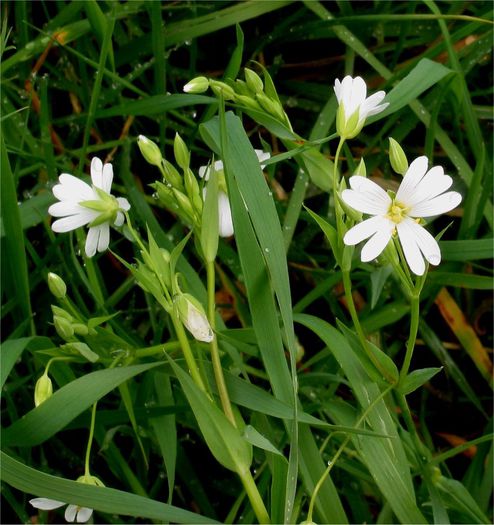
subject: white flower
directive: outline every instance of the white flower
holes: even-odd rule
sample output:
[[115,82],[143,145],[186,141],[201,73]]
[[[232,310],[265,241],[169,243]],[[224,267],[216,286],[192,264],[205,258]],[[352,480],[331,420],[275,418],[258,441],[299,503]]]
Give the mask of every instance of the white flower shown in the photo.
[[[77,523],[84,523],[88,521],[93,513],[93,509],[77,506],[78,505],[69,504],[66,509],[64,516],[67,522],[72,522],[77,521]],[[57,509],[67,504],[67,503],[45,498],[34,498],[28,502],[34,507],[41,510],[52,510]]]
[[[226,190],[226,185],[224,181],[220,184],[220,188],[218,192],[218,204],[219,226],[219,235],[222,237],[229,237],[234,234],[234,230],[230,204]],[[199,176],[207,181],[209,180],[212,166],[208,165],[199,167]],[[261,169],[265,168],[263,162],[270,158],[270,154],[261,150],[256,149],[255,152],[261,164]],[[224,166],[222,161],[218,160],[213,163],[213,170],[216,172],[223,172]],[[205,200],[206,188],[203,189],[203,197]]]
[[121,226],[125,220],[122,211],[130,210],[130,205],[126,198],[116,198],[110,193],[113,177],[113,170],[112,165],[108,163],[104,165],[99,158],[93,157],[91,164],[91,171],[92,187],[73,175],[64,173],[60,175],[58,184],[53,187],[53,194],[60,201],[50,206],[48,212],[54,217],[63,217],[53,222],[52,229],[57,233],[70,231],[87,224],[89,228],[85,246],[85,252],[88,257],[94,256],[96,251],[102,252],[108,248],[110,234],[109,229],[110,225]]
[[344,190],[340,196],[347,205],[359,211],[373,216],[353,227],[344,235],[344,244],[354,245],[368,238],[361,252],[361,260],[365,262],[376,258],[384,249],[393,235],[397,233],[407,262],[412,272],[417,275],[423,275],[425,268],[424,258],[433,265],[438,265],[442,259],[438,243],[419,223],[419,218],[435,216],[450,211],[461,203],[461,195],[454,191],[445,192],[452,184],[451,176],[445,175],[442,167],[436,166],[428,170],[428,158],[422,155],[411,163],[394,198],[372,181],[360,176],[354,176],[349,179],[351,189]]
[[367,98],[367,88],[364,80],[360,77],[353,78],[350,76],[345,76],[341,82],[336,78],[334,89],[339,105],[337,116],[337,130],[340,136],[347,139],[355,137],[361,130],[365,123],[367,117],[381,112],[389,105],[388,103],[380,104],[385,96],[385,91],[380,91]]

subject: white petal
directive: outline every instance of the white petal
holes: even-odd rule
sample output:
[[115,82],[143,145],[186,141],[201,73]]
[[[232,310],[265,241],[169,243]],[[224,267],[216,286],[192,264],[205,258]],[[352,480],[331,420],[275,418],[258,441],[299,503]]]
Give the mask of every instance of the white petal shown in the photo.
[[208,180],[209,176],[209,167],[207,166],[200,166],[198,172],[199,176],[202,178],[204,178],[207,173],[207,177],[206,180]]
[[431,234],[423,227],[414,221],[410,221],[409,224],[410,229],[414,232],[417,243],[424,257],[429,263],[437,266],[441,261],[441,254],[439,246],[437,242]]
[[41,510],[53,510],[61,507],[67,503],[63,502],[46,498],[35,498],[28,501],[34,507]]
[[342,86],[340,81],[338,80],[340,79],[335,79],[334,91],[338,102],[339,103],[341,102]]
[[103,164],[101,160],[97,157],[93,157],[90,170],[91,172],[91,178],[93,185],[103,190]]
[[78,214],[83,212],[88,209],[80,206],[76,203],[71,201],[60,201],[53,204],[49,207],[48,212],[51,216],[56,217],[65,217],[65,216]]
[[131,206],[127,199],[122,197],[117,197],[116,199],[119,205],[120,209],[127,211],[131,208]]
[[54,232],[59,233],[67,232],[76,229],[89,223],[93,220],[98,216],[97,212],[93,210],[88,210],[86,211],[59,219],[52,223],[51,227]]
[[406,203],[405,203],[409,208],[425,200],[431,199],[444,192],[452,185],[453,181],[451,177],[447,175],[444,175],[444,169],[440,166],[436,166],[429,170],[411,193]]
[[259,149],[256,149],[254,150],[257,156],[259,161],[261,164],[261,169],[265,169],[264,168],[263,162],[268,160],[271,156],[270,153],[264,151]]
[[347,231],[343,240],[346,245],[355,245],[364,240],[370,237],[380,230],[387,229],[389,220],[381,216],[375,216],[357,224]]
[[95,199],[95,195],[94,191],[90,186],[80,179],[70,174],[63,173],[59,177],[60,184],[55,185],[52,190],[55,197],[60,200],[65,200],[79,202],[82,200],[91,200]]
[[123,225],[125,218],[125,217],[123,213],[119,211],[117,214],[116,218],[114,222],[114,226],[119,227]]
[[414,227],[410,224],[417,224],[411,219],[408,218],[397,224],[398,236],[403,249],[404,254],[411,271],[415,274],[420,276],[424,274],[425,270],[425,263],[416,238]]
[[[367,89],[365,82],[361,77],[352,78],[347,76],[343,81],[343,102],[345,114],[347,119],[357,110],[364,101],[366,97]],[[350,81],[346,80],[350,78]]]
[[99,252],[103,252],[108,248],[110,239],[110,228],[108,223],[104,223],[96,227],[100,229],[97,251]]
[[106,193],[110,194],[113,178],[113,167],[111,163],[107,163],[103,165],[102,180],[102,188]]
[[428,160],[426,156],[421,156],[413,161],[406,172],[396,195],[396,199],[400,202],[406,204],[413,194],[414,189],[426,174],[428,165]]
[[218,191],[218,206],[219,228],[219,235],[222,237],[229,237],[234,234],[234,230],[232,218],[231,209],[228,197],[223,191]]
[[85,252],[87,257],[92,257],[95,255],[99,241],[100,231],[99,227],[90,227],[86,239],[85,248]]
[[454,191],[450,191],[429,200],[422,201],[410,209],[409,214],[413,217],[429,217],[439,215],[447,212],[453,209],[459,205],[462,199],[462,195]]
[[74,522],[78,511],[78,506],[71,504],[69,504],[65,512],[64,516],[67,522]]
[[387,212],[391,203],[391,199],[387,193],[379,186],[369,179],[359,176],[354,176],[349,179],[351,190],[343,190],[341,197],[344,202],[356,210],[365,213],[373,215],[383,215]]
[[379,256],[385,248],[390,240],[392,235],[392,230],[380,230],[371,237],[365,244],[362,249],[361,254],[361,261],[366,262],[371,261]]
[[375,93],[368,98],[363,101],[360,107],[360,119],[365,119],[368,115],[375,114],[371,112],[376,109],[385,96],[385,91],[380,91]]
[[87,522],[90,518],[93,512],[93,509],[88,508],[84,507],[81,507],[77,514],[77,522],[79,523],[83,523]]

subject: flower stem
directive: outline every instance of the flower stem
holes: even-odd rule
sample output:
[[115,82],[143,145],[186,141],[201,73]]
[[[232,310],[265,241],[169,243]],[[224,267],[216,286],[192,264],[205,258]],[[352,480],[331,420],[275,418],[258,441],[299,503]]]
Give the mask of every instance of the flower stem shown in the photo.
[[411,362],[415,345],[418,330],[419,320],[419,306],[420,304],[419,295],[416,294],[412,295],[410,300],[411,312],[411,321],[409,337],[407,342],[405,358],[400,373],[399,383],[402,385],[407,376]]
[[251,470],[246,470],[237,472],[241,480],[247,495],[251,503],[253,509],[260,524],[269,524],[271,521],[263,500],[260,494],[257,486],[250,471]]
[[[225,414],[232,424],[236,427],[236,423],[228,393],[223,373],[219,352],[217,338],[215,333],[210,345],[213,368],[217,387],[223,410]],[[215,272],[214,261],[207,261],[206,265],[207,273],[207,292],[208,302],[207,306],[209,323],[214,333],[216,328],[215,311]]]
[[89,466],[91,450],[94,432],[97,403],[96,401],[92,406],[91,422],[90,427],[88,442],[86,451],[85,464],[85,477],[90,477],[90,470]]
[[[347,264],[341,264],[345,258],[343,254],[344,247],[338,256],[340,258],[340,266],[342,266],[342,272],[344,289],[347,306],[359,339],[363,347],[366,354],[374,365],[388,382],[392,383],[393,381],[391,377],[379,362],[370,349],[363,330],[360,323],[354,302],[352,292],[352,285],[350,275],[350,267],[346,268]],[[333,194],[335,210],[338,240],[341,241],[343,238],[343,212],[338,199],[338,190],[337,167],[341,150],[345,141],[344,137],[341,137],[335,154],[333,174]],[[348,266],[352,266],[349,262]]]
[[191,348],[183,326],[178,316],[178,314],[175,308],[171,308],[170,315],[185,359],[191,376],[195,383],[202,391],[208,393],[204,383]]
[[[343,442],[335,454],[331,461],[328,462],[328,466],[318,481],[312,494],[306,521],[308,523],[313,522],[313,512],[318,493],[324,482],[326,480],[337,460],[342,453],[351,438],[351,434],[348,434]],[[375,399],[369,405],[355,424],[354,428],[357,430],[368,415],[377,404],[381,400],[388,394],[393,387],[389,386]]]

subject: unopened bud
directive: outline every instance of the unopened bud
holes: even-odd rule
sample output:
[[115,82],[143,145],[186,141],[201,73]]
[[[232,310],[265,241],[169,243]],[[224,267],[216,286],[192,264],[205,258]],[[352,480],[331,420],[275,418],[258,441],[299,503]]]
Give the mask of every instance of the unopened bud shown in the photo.
[[236,95],[234,90],[229,86],[225,83],[219,81],[211,80],[210,83],[211,88],[217,96],[222,96],[226,100],[231,100],[235,99]]
[[247,85],[254,93],[262,93],[264,89],[264,85],[262,79],[252,69],[244,68],[245,77]]
[[157,144],[143,135],[139,135],[137,143],[142,155],[149,164],[159,167],[163,159],[161,152]]
[[190,160],[190,154],[188,149],[185,143],[178,133],[176,133],[174,141],[174,153],[177,164],[185,171],[189,166]]
[[390,162],[392,167],[395,172],[404,176],[408,169],[408,162],[405,154],[399,143],[391,137],[389,137],[390,146],[389,150],[389,154]]
[[35,387],[34,398],[35,406],[37,407],[45,401],[52,395],[53,391],[53,387],[52,382],[46,372],[37,380]]
[[200,341],[207,342],[212,342],[214,335],[204,310],[202,306],[192,295],[181,293],[174,298],[174,305],[181,321],[194,338]]
[[65,283],[61,277],[54,273],[50,272],[48,275],[48,286],[50,291],[56,298],[61,299],[65,298],[66,294],[67,288]]
[[61,338],[65,340],[69,340],[73,337],[74,333],[74,329],[72,323],[65,318],[58,316],[54,316],[53,320],[55,328],[58,334]]
[[71,325],[73,329],[75,334],[83,336],[88,335],[89,331],[88,327],[85,325],[81,323],[75,323]]
[[203,76],[200,76],[195,78],[190,81],[183,87],[183,91],[187,93],[202,93],[206,91],[209,87],[209,79]]
[[74,320],[73,316],[65,310],[55,305],[51,305],[52,312],[54,316],[56,316],[61,317],[71,322]]

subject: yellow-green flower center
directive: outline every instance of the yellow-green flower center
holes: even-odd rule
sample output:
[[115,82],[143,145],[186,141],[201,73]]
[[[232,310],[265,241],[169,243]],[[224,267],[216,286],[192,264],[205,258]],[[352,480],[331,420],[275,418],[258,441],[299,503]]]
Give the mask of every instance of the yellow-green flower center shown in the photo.
[[407,215],[409,208],[397,201],[393,200],[388,210],[387,217],[392,220],[395,224],[399,224]]

